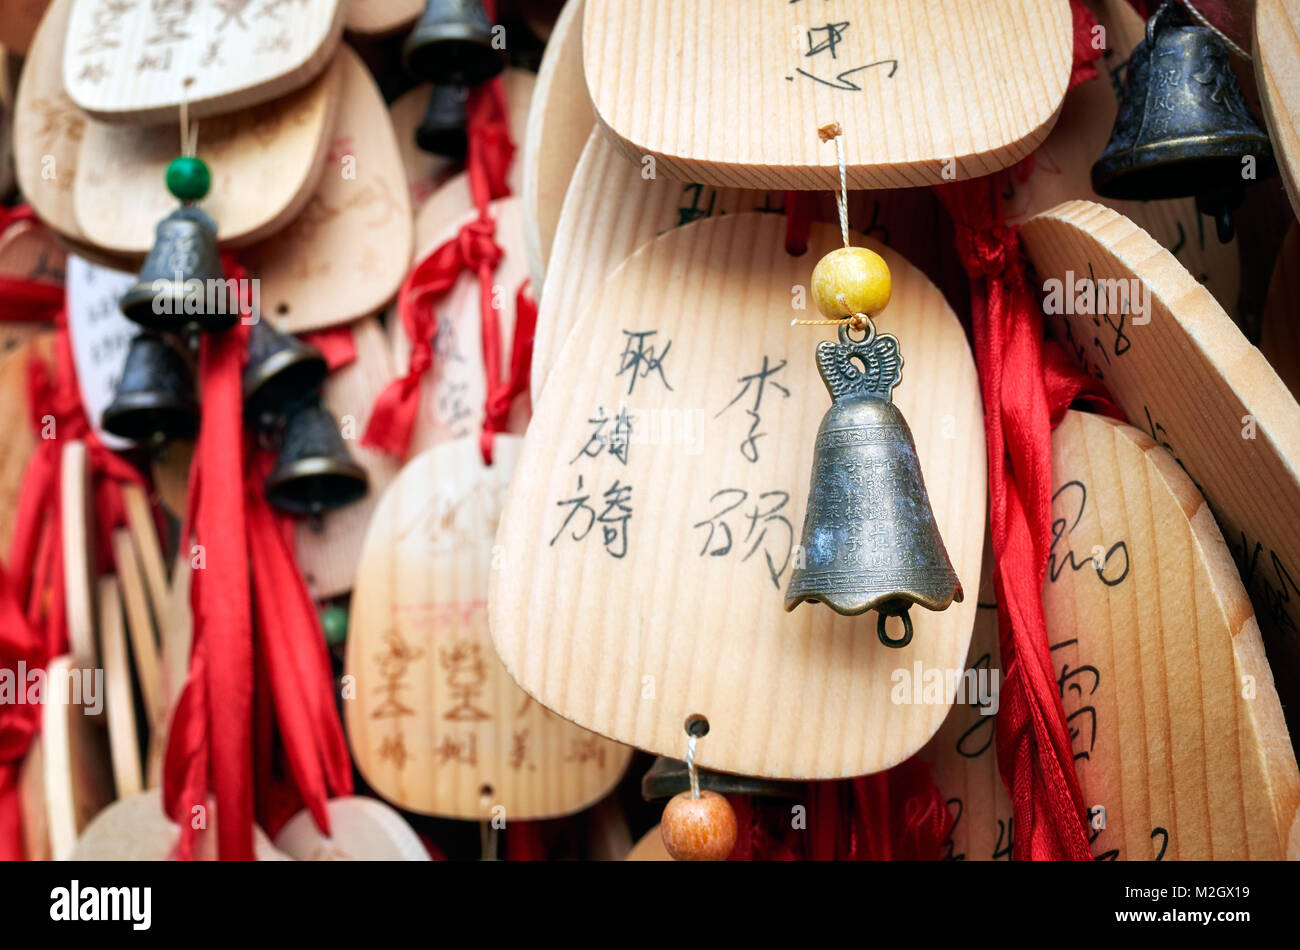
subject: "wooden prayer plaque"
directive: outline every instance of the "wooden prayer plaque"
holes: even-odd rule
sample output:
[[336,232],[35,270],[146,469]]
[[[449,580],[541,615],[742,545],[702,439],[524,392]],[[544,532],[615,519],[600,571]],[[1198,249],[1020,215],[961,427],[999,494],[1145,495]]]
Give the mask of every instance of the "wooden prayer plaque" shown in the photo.
[[73,0],[68,20],[62,75],[69,97],[83,110],[101,121],[143,125],[176,122],[183,102],[194,119],[247,109],[305,86],[324,69],[338,44],[343,21],[342,0],[270,0],[256,4],[243,0],[222,3],[165,5],[98,0]]
[[[980,590],[970,647],[957,698],[937,734],[917,755],[933,765],[935,782],[955,820],[943,856],[946,860],[1011,860],[1012,848],[1012,806],[997,765],[995,740],[996,714],[1000,708],[1003,671],[999,650],[998,621],[991,534],[986,532]],[[895,688],[912,693],[929,685],[912,669],[895,684]]]
[[358,767],[374,790],[403,809],[444,817],[486,821],[498,814],[509,820],[552,817],[575,812],[604,796],[622,775],[632,751],[570,724],[533,700],[511,680],[495,654],[487,627],[488,577],[499,570],[500,553],[493,546],[495,527],[520,444],[517,437],[497,436],[493,466],[484,466],[477,438],[462,439],[427,452],[406,465],[376,508],[361,560],[351,606],[346,672],[355,679],[355,697],[343,703],[349,740]]
[[1173,253],[1190,273],[1210,290],[1228,313],[1236,313],[1240,272],[1237,241],[1221,244],[1216,237],[1212,218],[1198,214],[1194,198],[1144,202],[1115,200],[1095,195],[1091,185],[1091,167],[1107,145],[1118,109],[1118,102],[1131,50],[1145,37],[1145,23],[1128,0],[1092,0],[1089,5],[1104,30],[1108,49],[1096,63],[1099,78],[1084,83],[1068,93],[1059,118],[1050,135],[1034,154],[1032,172],[1025,182],[1009,176],[1010,196],[1004,205],[1008,222],[1016,225],[1069,199],[1086,199],[1108,205],[1130,219]]
[[515,161],[522,166],[522,196],[525,210],[524,232],[529,272],[539,299],[566,191],[596,120],[587,91],[582,58],[582,12],[584,0],[571,0],[563,6],[544,51],[527,123]]
[[69,643],[73,661],[81,667],[92,668],[99,665],[98,639],[96,633],[96,617],[95,580],[96,576],[93,503],[89,465],[86,446],[82,441],[71,441],[64,448],[61,456],[60,485],[61,507],[60,518],[64,587]]
[[308,810],[301,811],[286,823],[274,840],[275,847],[295,860],[308,861],[430,861],[429,853],[411,826],[391,807],[373,798],[357,797],[344,797],[330,800],[327,804],[331,835],[323,837]]
[[43,711],[40,755],[44,770],[44,797],[51,858],[64,861],[70,857],[79,834],[104,807],[114,800],[114,782],[105,731],[90,712],[94,704],[104,702],[103,694],[88,695],[95,680],[93,667],[82,668],[69,656],[59,656],[50,661],[46,668],[46,678],[49,691]]
[[37,355],[51,365],[54,357],[54,333],[47,332],[28,339],[0,359],[0,424],[7,436],[0,442],[0,558],[7,564],[22,483],[28,462],[37,444],[37,438],[32,429],[27,393],[28,363],[32,355]]
[[[291,222],[301,211],[319,184],[334,124],[343,60],[336,56],[331,67],[302,89],[261,105],[202,121],[197,152],[212,171],[212,188],[200,206],[215,220],[221,244],[238,247],[266,238]],[[83,235],[98,246],[125,255],[145,255],[153,245],[157,223],[179,205],[164,183],[167,166],[179,154],[176,125],[125,126],[89,121],[82,139],[75,190],[75,212]]]
[[343,64],[337,120],[316,192],[292,223],[267,240],[246,248],[239,256],[251,276],[260,279],[262,313],[274,320],[281,331],[299,333],[374,315],[397,293],[411,259],[412,217],[399,151],[380,91],[359,57],[345,45],[338,52]]
[[[482,345],[481,290],[477,274],[466,270],[436,308],[438,326],[435,333],[433,365],[421,382],[421,395],[408,453],[408,458],[442,442],[477,435],[483,423],[486,383]],[[523,241],[522,210],[519,198],[509,197],[491,203],[490,212],[496,222],[495,241],[504,252],[493,279],[494,286],[500,288],[500,308],[497,312],[501,333],[502,373],[508,372],[514,336],[517,290],[527,278]],[[404,374],[409,366],[411,346],[399,319],[390,325],[398,375]],[[478,217],[472,209],[451,224],[420,253],[424,255],[455,235],[463,226]],[[508,418],[509,431],[523,433],[528,419],[526,400],[519,400]]]
[[143,781],[127,645],[127,636],[119,586],[115,577],[105,576],[99,579],[100,634],[105,691],[104,701],[116,795],[119,799],[142,791]]
[[21,191],[38,216],[61,235],[84,240],[74,213],[74,201],[78,156],[86,122],[85,116],[66,95],[62,79],[62,56],[68,18],[74,0],[51,0],[31,45],[17,92],[13,122],[15,172]]
[[1215,520],[1192,480],[1169,452],[1138,430],[1095,415],[1071,412],[1053,435],[1052,535],[1043,599],[1048,633],[1090,825],[1094,856],[1100,859],[1228,860],[1285,858],[1300,799],[1300,777],[1254,613]]
[[962,329],[940,292],[898,253],[874,243],[893,271],[893,300],[877,326],[898,337],[905,366],[893,399],[909,422],[938,526],[967,598],[942,613],[912,610],[916,638],[906,650],[892,651],[877,640],[875,614],[845,617],[814,603],[786,613],[782,603],[801,536],[816,432],[830,400],[814,366],[814,349],[826,329],[791,328],[791,318],[814,313],[803,292],[815,261],[840,243],[838,227],[813,225],[808,253],[796,259],[784,251],[784,220],[776,215],[730,214],[670,230],[630,256],[578,317],[536,408],[498,533],[500,557],[489,600],[493,639],[510,674],[542,703],[588,729],[661,755],[682,756],[686,747],[685,722],[698,714],[710,722],[696,759],[702,767],[771,778],[838,778],[883,770],[915,753],[943,723],[953,693],[929,704],[895,704],[890,699],[892,671],[920,661],[926,667],[963,670],[976,606],[985,511],[984,438],[975,368]]
[[663,844],[660,826],[656,824],[640,839],[626,856],[625,861],[673,861]]
[[1171,451],[1205,496],[1221,528],[1256,609],[1286,709],[1292,690],[1300,690],[1300,537],[1293,528],[1300,520],[1300,407],[1261,353],[1246,340],[1210,293],[1144,231],[1111,209],[1084,201],[1070,201],[1030,219],[1021,230],[1026,250],[1047,291],[1048,327],[1083,368],[1103,381],[1130,421]]
[[849,186],[854,189],[912,187],[981,176],[1013,164],[1037,148],[1057,116],[1071,72],[1074,40],[1068,0],[965,0],[877,0],[868,5],[842,1],[794,4],[784,0],[588,0],[584,13],[583,52],[587,83],[601,126],[633,161],[655,160],[658,173],[674,179],[745,188],[831,189],[838,185],[837,149],[818,140],[817,129],[836,121],[844,127]]
[[319,529],[304,521],[295,527],[297,557],[305,581],[314,600],[338,596],[352,588],[365,535],[376,505],[401,466],[390,456],[361,445],[360,439],[368,424],[374,401],[393,376],[389,341],[377,319],[369,316],[351,326],[357,356],[353,362],[332,372],[322,387],[322,401],[338,421],[353,458],[366,470],[369,480],[368,490],[364,498],[324,516]]
[[135,281],[135,275],[102,267],[70,254],[67,265],[66,306],[68,326],[78,384],[89,421],[106,446],[118,450],[131,447],[135,444],[103,430],[101,417],[114,398],[131,342],[141,331],[141,326],[123,316],[119,304],[121,297]]
[[410,26],[419,16],[423,7],[421,0],[348,0],[345,4],[345,29],[350,33],[373,35],[389,34]]
[[1300,216],[1300,130],[1296,127],[1300,119],[1300,3],[1295,0],[1255,0],[1255,16],[1254,65],[1262,109],[1277,162],[1294,212]]

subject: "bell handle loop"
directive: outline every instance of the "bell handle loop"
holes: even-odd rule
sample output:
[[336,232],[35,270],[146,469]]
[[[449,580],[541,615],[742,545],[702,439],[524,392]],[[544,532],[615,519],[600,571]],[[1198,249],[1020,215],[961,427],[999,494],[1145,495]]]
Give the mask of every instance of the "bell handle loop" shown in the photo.
[[1168,9],[1177,5],[1176,0],[1164,0],[1161,4],[1148,20],[1146,24],[1146,40],[1149,49],[1154,42],[1155,30],[1159,22]]
[[[904,608],[900,613],[887,613],[883,611],[878,612],[878,619],[877,630],[879,639],[884,646],[892,648],[902,648],[909,645],[913,637],[913,628],[908,609]],[[887,621],[890,616],[899,616],[904,624],[904,633],[901,638],[893,639],[889,637],[886,626]]]
[[851,336],[852,324],[848,322],[841,323],[838,328],[838,335],[840,344],[862,346],[870,346],[875,340],[877,334],[875,324],[871,317],[864,314],[857,314],[866,322],[865,336],[859,340]]

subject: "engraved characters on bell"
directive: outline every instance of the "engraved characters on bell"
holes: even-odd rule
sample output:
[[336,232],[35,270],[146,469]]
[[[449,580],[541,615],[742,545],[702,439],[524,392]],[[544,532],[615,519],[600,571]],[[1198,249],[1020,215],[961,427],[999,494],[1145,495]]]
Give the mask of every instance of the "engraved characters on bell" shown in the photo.
[[1077,276],[1073,270],[1066,270],[1064,278],[1050,278],[1044,281],[1043,311],[1049,315],[1121,316],[1130,326],[1141,326],[1149,323],[1151,310],[1150,290],[1144,282],[1135,277],[1126,279],[1098,278],[1092,275],[1090,266],[1088,276]]
[[954,705],[961,704],[977,707],[981,715],[991,716],[998,712],[1000,691],[1001,671],[982,666],[965,669],[924,668],[920,660],[913,663],[911,668],[896,668],[891,674],[891,701],[896,705]]

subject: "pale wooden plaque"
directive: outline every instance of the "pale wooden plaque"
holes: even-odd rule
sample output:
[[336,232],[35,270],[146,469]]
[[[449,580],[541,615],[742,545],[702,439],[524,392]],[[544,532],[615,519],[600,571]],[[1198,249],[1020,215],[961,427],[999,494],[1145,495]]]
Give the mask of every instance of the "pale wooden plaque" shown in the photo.
[[562,720],[519,689],[496,657],[487,628],[488,578],[499,570],[494,531],[519,447],[518,437],[499,436],[493,466],[483,465],[477,439],[463,439],[429,451],[408,463],[376,508],[361,560],[351,608],[345,672],[355,678],[356,696],[343,704],[349,739],[358,768],[375,791],[403,809],[446,817],[486,821],[501,807],[507,820],[550,817],[576,812],[605,795],[623,773],[632,751]]
[[70,441],[61,453],[59,486],[61,507],[60,516],[64,590],[67,618],[69,646],[74,662],[82,667],[91,668],[99,665],[95,587],[98,572],[95,560],[94,512],[88,456],[85,444],[80,441]]
[[100,614],[100,645],[103,665],[105,713],[116,796],[120,798],[136,794],[144,788],[132,686],[132,678],[127,649],[127,635],[120,590],[117,579],[112,576],[102,576],[98,584],[98,599]]
[[68,18],[73,0],[51,0],[32,43],[17,92],[13,123],[15,172],[21,191],[39,217],[62,236],[85,241],[73,210],[79,150],[87,119],[66,95],[62,79],[62,53]]
[[430,855],[416,833],[400,814],[389,806],[373,798],[345,797],[330,800],[327,804],[331,834],[328,838],[321,834],[309,812],[304,809],[288,821],[274,839],[275,847],[295,860],[310,861],[360,860],[365,861],[430,861]]
[[102,429],[102,415],[114,399],[131,343],[143,328],[122,314],[119,304],[121,297],[135,281],[135,275],[102,267],[74,254],[69,256],[67,265],[66,308],[68,327],[78,384],[88,419],[99,437],[110,449],[130,448],[133,443]]
[[1300,215],[1300,131],[1297,127],[1297,119],[1300,115],[1300,3],[1295,0],[1256,0],[1254,64],[1262,109],[1281,175],[1294,212]]
[[1005,210],[1008,223],[1016,225],[1067,200],[1076,198],[1090,200],[1111,206],[1146,231],[1173,254],[1196,279],[1206,286],[1229,314],[1236,313],[1240,276],[1237,242],[1219,243],[1212,219],[1197,212],[1194,198],[1144,202],[1097,197],[1091,186],[1091,167],[1108,142],[1118,109],[1118,100],[1131,50],[1145,37],[1145,23],[1127,0],[1093,0],[1088,4],[1104,30],[1108,49],[1104,57],[1095,62],[1100,76],[1075,88],[1067,96],[1059,119],[1047,139],[1032,156],[1032,172],[1025,182],[1010,175]]
[[[477,274],[466,270],[436,308],[438,324],[433,343],[433,364],[420,383],[420,402],[408,452],[409,458],[439,443],[468,436],[477,436],[483,422],[486,385],[482,346],[481,290]],[[518,198],[508,197],[491,203],[490,212],[496,223],[495,241],[504,253],[493,277],[493,286],[500,289],[500,308],[497,312],[501,335],[502,373],[508,373],[516,316],[516,293],[527,276],[523,248],[522,207]],[[390,325],[398,375],[406,373],[412,349],[399,320]],[[425,254],[456,235],[462,226],[477,218],[477,211],[470,210],[453,222],[425,248]],[[522,433],[528,421],[528,400],[517,400],[508,419],[509,431]]]
[[412,215],[396,140],[379,90],[362,61],[346,46],[340,48],[343,70],[337,119],[317,190],[291,224],[267,240],[244,249],[239,256],[251,276],[260,279],[262,312],[286,332],[298,333],[368,317],[382,309],[395,294],[410,264],[412,240]]
[[138,0],[73,0],[68,20],[62,75],[69,97],[85,112],[102,121],[142,125],[176,122],[182,102],[187,102],[190,116],[200,118],[245,109],[287,94],[305,85],[325,68],[342,35],[343,0],[230,0],[220,3],[159,5]]
[[663,844],[660,826],[656,824],[637,842],[624,859],[630,861],[673,861]]
[[1085,201],[1070,201],[1030,219],[1021,230],[1026,250],[1045,286],[1062,288],[1055,305],[1049,292],[1048,309],[1095,310],[1098,298],[1107,304],[1105,313],[1068,312],[1049,316],[1045,323],[1081,367],[1104,382],[1130,422],[1171,451],[1208,500],[1255,606],[1285,704],[1300,681],[1300,536],[1293,529],[1300,519],[1300,407],[1264,357],[1245,338],[1209,292],[1148,234],[1111,209]]
[[582,59],[582,12],[584,0],[570,0],[561,10],[545,48],[524,135],[515,161],[522,166],[522,195],[525,209],[524,232],[529,271],[535,291],[540,295],[566,191],[595,121],[587,91]]
[[423,7],[421,0],[348,0],[345,4],[345,29],[350,33],[373,35],[390,34],[411,25],[420,14]]
[[[320,180],[338,106],[338,93],[343,64],[337,56],[331,67],[302,89],[266,103],[201,122],[197,152],[212,172],[212,189],[200,205],[217,223],[219,241],[237,247],[264,239],[290,223],[302,210]],[[79,155],[74,208],[83,235],[100,247],[123,255],[145,255],[154,244],[157,223],[177,207],[177,199],[168,192],[165,181],[166,168],[179,152],[177,126],[116,126],[92,120],[87,123]]]
[[93,678],[93,668],[81,668],[67,655],[52,659],[45,669],[49,691],[43,711],[41,743],[36,755],[43,767],[43,796],[50,857],[57,861],[70,858],[79,834],[101,810],[114,800],[114,783],[106,732],[88,711],[93,702],[84,685]]
[[584,14],[583,51],[587,82],[600,124],[630,158],[654,157],[659,173],[676,179],[747,188],[830,189],[838,184],[836,150],[819,141],[816,130],[834,121],[843,125],[850,188],[912,187],[981,176],[1011,165],[1033,151],[1049,132],[1066,91],[1073,55],[1072,17],[1067,0],[1042,0],[1029,4],[1011,0],[877,0],[871,4],[790,2],[783,0],[588,0]]
[[54,333],[46,332],[27,340],[0,358],[0,413],[6,438],[0,441],[0,552],[8,564],[14,522],[26,467],[37,443],[37,438],[32,429],[27,385],[29,360],[35,354],[51,365],[54,358]]
[[1300,803],[1300,776],[1252,607],[1208,506],[1174,456],[1140,431],[1093,414],[1070,413],[1053,436],[1052,540],[1043,597],[1047,628],[1090,825],[1095,858],[1187,860],[1282,859]]
[[879,644],[874,614],[846,618],[815,604],[785,612],[782,600],[802,530],[816,430],[830,401],[815,371],[813,349],[827,332],[789,326],[812,262],[840,243],[837,227],[814,224],[808,254],[793,258],[784,251],[784,221],[776,215],[736,214],[696,222],[661,235],[629,257],[579,317],[538,404],[499,530],[500,562],[489,599],[493,638],[511,675],[544,704],[587,728],[661,755],[683,755],[687,716],[702,715],[711,725],[698,757],[702,767],[774,778],[833,778],[883,770],[915,753],[939,729],[950,703],[894,705],[889,699],[892,670],[915,662],[960,670],[967,654],[978,589],[985,506],[984,441],[975,368],[962,329],[938,290],[896,252],[876,244],[893,271],[893,300],[879,328],[898,337],[906,366],[893,398],[910,423],[936,519],[958,576],[971,595],[942,613],[914,610],[915,641],[899,652]]
[[295,529],[296,549],[299,566],[313,598],[319,600],[337,596],[350,590],[354,581],[364,538],[376,505],[400,467],[392,457],[361,445],[360,439],[366,428],[375,399],[393,377],[392,362],[388,339],[376,317],[368,317],[351,326],[357,356],[354,361],[332,372],[322,387],[323,402],[338,421],[349,451],[367,473],[369,480],[368,493],[360,500],[326,515],[318,530],[306,522],[300,522]]

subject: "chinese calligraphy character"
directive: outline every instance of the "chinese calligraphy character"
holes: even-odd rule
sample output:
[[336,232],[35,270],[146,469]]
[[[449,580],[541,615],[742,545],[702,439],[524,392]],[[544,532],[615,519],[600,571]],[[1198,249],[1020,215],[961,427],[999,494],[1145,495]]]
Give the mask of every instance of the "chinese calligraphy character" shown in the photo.
[[597,520],[602,524],[603,540],[607,552],[616,558],[623,558],[627,552],[627,524],[632,514],[630,503],[631,486],[622,486],[617,479],[612,486],[604,493],[606,507]]
[[[793,529],[791,523],[781,512],[789,500],[789,493],[782,491],[768,491],[759,495],[752,510],[742,517],[749,523],[739,544],[751,544],[741,560],[746,561],[762,547],[769,577],[779,590],[781,576],[789,565],[793,540]],[[706,528],[708,532],[699,556],[723,557],[732,551],[735,539],[730,522],[725,519],[749,500],[749,491],[731,488],[718,491],[710,498],[710,502],[730,501],[708,518],[694,524],[693,528]],[[783,545],[779,538],[783,532],[786,537]],[[715,534],[722,539],[714,546]],[[769,531],[774,533],[769,544]]]
[[624,330],[623,333],[626,338],[625,348],[620,357],[620,368],[615,376],[622,376],[626,373],[630,374],[628,395],[632,394],[637,378],[646,378],[652,373],[657,373],[666,388],[671,392],[674,388],[668,383],[664,374],[663,363],[672,345],[672,340],[668,341],[661,352],[656,353],[655,346],[646,344],[649,338],[657,335],[658,331],[633,332]]
[[[758,372],[739,378],[738,382],[743,385],[733,398],[715,417],[720,416],[748,393],[752,386],[755,390],[752,408],[746,410],[752,421],[747,437],[741,442],[740,449],[742,456],[752,463],[756,463],[759,457],[758,440],[767,433],[757,431],[761,423],[760,410],[763,396],[769,379],[785,367],[787,361],[783,359],[777,366],[769,366],[769,358],[764,354],[762,367]],[[787,399],[790,395],[790,390],[779,383],[771,380],[771,385],[782,393]]]
[[424,649],[408,644],[397,629],[390,629],[384,636],[383,642],[385,649],[375,655],[376,666],[383,681],[380,691],[384,698],[372,713],[372,719],[397,718],[414,715],[414,710],[403,702],[400,695],[407,685],[405,681],[410,665],[424,655]]
[[479,721],[491,718],[490,714],[475,706],[474,701],[480,698],[487,675],[486,665],[482,657],[479,644],[469,641],[457,641],[451,648],[440,650],[440,662],[443,668],[448,671],[447,683],[457,700],[457,704],[442,717],[454,721]]
[[632,421],[625,407],[621,407],[618,415],[614,420],[613,430],[607,434],[605,429],[610,420],[603,407],[598,407],[595,417],[587,419],[589,424],[595,426],[587,441],[577,454],[570,460],[570,464],[584,456],[595,459],[603,449],[623,464],[627,465],[628,449],[632,427]]

